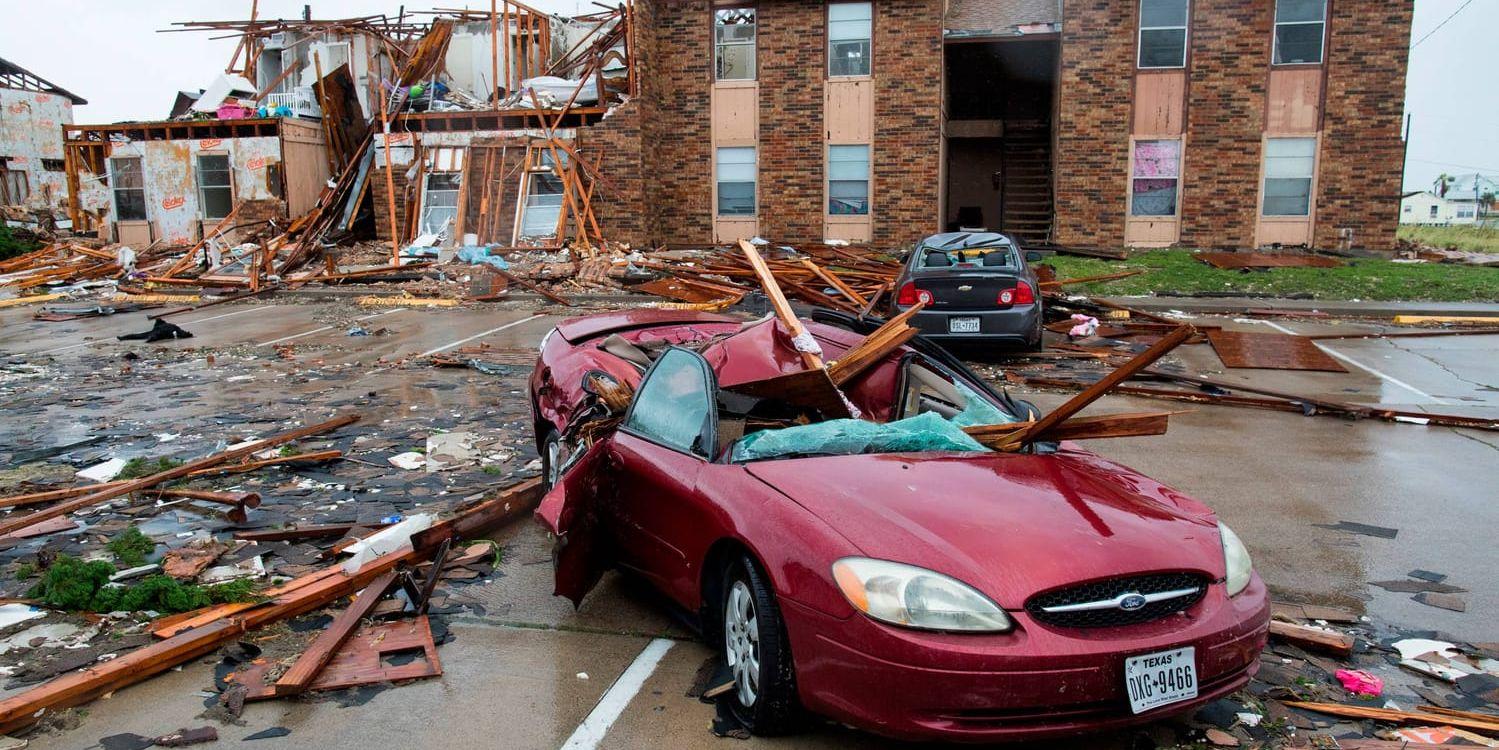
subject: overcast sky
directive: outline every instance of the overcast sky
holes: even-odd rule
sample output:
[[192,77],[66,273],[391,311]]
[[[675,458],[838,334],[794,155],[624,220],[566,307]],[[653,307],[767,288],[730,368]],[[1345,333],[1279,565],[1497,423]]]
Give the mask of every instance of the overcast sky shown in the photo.
[[[91,101],[74,111],[76,123],[97,123],[164,117],[178,89],[195,90],[207,85],[233,52],[234,40],[214,40],[208,32],[156,33],[177,21],[238,19],[247,17],[251,0],[0,0],[0,55]],[[1420,40],[1411,53],[1405,106],[1414,119],[1405,180],[1407,188],[1427,188],[1440,173],[1456,174],[1477,171],[1499,175],[1499,92],[1487,67],[1499,38],[1499,0],[1415,0],[1412,42]],[[394,15],[403,3],[383,0],[321,0],[312,3],[315,18],[344,17],[382,12]],[[260,0],[261,17],[300,18],[304,2],[291,0]],[[595,9],[585,0],[530,0],[535,7],[569,15]],[[406,8],[455,7],[489,8],[486,1],[405,2]],[[1355,0],[1359,2],[1399,2],[1405,0]]]

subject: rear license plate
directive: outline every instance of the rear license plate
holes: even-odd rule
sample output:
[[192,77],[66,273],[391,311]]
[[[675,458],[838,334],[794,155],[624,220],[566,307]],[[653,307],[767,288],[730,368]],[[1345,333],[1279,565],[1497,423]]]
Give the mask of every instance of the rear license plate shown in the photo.
[[979,333],[981,329],[980,326],[980,319],[976,317],[955,317],[949,319],[949,333]]
[[1194,698],[1199,694],[1195,669],[1195,650],[1192,646],[1177,649],[1127,658],[1125,662],[1125,679],[1132,712],[1138,714],[1162,706]]

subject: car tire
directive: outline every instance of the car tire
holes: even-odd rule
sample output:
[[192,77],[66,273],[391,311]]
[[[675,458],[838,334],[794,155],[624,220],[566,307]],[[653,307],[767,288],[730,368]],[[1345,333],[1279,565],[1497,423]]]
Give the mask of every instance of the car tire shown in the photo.
[[539,442],[542,466],[542,478],[545,491],[550,491],[555,485],[560,476],[561,465],[565,465],[565,447],[557,430],[548,424],[544,438]]
[[736,684],[724,697],[734,715],[751,734],[767,736],[791,733],[799,728],[802,714],[797,695],[794,666],[787,635],[775,595],[767,577],[752,559],[746,556],[728,566],[724,578],[719,614],[721,646]]

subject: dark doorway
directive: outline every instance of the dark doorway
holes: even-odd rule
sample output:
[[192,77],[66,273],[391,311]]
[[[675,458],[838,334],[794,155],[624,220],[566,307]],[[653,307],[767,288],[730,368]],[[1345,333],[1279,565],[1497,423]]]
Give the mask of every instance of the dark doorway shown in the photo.
[[1049,241],[1053,225],[1053,128],[1059,44],[1055,34],[1040,38],[950,41],[945,48],[947,118],[944,127],[947,149],[945,220],[948,229],[981,228],[1006,232],[1031,242]]

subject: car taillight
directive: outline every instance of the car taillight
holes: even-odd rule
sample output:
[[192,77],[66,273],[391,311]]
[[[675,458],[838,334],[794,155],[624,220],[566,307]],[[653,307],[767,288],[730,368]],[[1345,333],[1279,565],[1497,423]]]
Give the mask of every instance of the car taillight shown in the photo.
[[997,301],[1000,305],[1025,304],[1031,304],[1035,302],[1034,291],[1026,281],[1018,281],[1014,288],[1002,290],[999,295]]
[[911,306],[921,302],[929,306],[934,300],[934,295],[928,290],[922,289],[918,289],[913,282],[907,282],[900,289],[897,295],[896,304],[902,306]]

